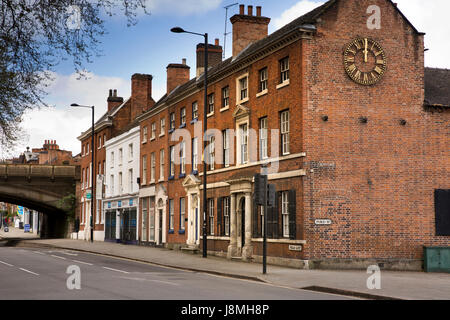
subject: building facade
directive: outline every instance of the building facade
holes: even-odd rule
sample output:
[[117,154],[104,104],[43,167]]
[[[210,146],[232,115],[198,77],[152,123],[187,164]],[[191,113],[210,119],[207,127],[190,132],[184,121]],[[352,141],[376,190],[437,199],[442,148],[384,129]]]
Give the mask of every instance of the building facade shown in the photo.
[[105,197],[102,204],[103,210],[102,222],[105,226],[105,231],[103,236],[106,241],[120,242],[130,244],[137,244],[138,240],[137,229],[138,222],[139,194],[138,176],[139,174],[140,144],[140,128],[137,126],[130,130],[108,141],[105,145],[106,150],[105,185]]
[[[201,248],[203,219],[207,219],[208,249],[212,254],[260,262],[262,256],[263,210],[254,202],[254,175],[267,165],[269,183],[276,188],[275,206],[268,208],[267,223],[269,262],[301,267],[350,266],[376,261],[385,263],[386,267],[420,269],[423,246],[450,244],[450,239],[436,231],[437,216],[435,192],[449,189],[449,141],[448,136],[449,112],[445,104],[439,104],[441,112],[433,112],[429,97],[425,97],[424,38],[390,0],[365,1],[348,0],[328,2],[268,36],[269,18],[262,16],[261,9],[241,6],[239,14],[232,17],[233,31],[233,57],[223,61],[214,58],[222,53],[219,44],[211,45],[207,114],[208,122],[207,147],[203,153],[203,62],[204,46],[197,46],[197,77],[189,80],[189,68],[185,62],[167,66],[167,94],[139,119],[141,128],[141,227],[138,236],[142,242],[177,247]],[[207,211],[203,213],[202,154],[208,162]]]

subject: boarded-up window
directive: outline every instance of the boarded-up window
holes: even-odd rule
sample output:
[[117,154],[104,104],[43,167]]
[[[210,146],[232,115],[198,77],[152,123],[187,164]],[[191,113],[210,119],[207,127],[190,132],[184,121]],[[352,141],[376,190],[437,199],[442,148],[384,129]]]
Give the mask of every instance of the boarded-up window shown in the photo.
[[435,207],[436,229],[436,236],[450,236],[450,190],[435,190]]

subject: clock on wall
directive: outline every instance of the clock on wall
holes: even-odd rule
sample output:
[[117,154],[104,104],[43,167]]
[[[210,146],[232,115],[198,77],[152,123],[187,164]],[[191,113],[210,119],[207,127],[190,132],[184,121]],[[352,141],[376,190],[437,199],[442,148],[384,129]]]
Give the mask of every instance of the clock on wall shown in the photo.
[[379,43],[369,38],[357,38],[348,45],[344,53],[344,64],[346,72],[353,81],[359,84],[368,86],[376,84],[382,77],[386,70],[386,55]]

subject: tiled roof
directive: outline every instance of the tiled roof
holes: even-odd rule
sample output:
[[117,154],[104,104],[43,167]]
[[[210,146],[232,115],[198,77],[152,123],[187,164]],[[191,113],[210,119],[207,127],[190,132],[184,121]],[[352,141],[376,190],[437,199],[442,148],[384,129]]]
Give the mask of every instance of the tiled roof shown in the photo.
[[425,68],[425,105],[430,106],[439,106],[450,107],[450,70],[446,69],[429,68]]

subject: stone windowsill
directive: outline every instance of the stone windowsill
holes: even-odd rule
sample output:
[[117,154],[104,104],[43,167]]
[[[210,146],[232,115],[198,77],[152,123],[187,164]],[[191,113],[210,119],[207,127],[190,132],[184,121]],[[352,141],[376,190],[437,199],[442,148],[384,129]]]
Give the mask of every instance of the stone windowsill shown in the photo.
[[258,98],[260,97],[268,94],[268,89],[266,89],[256,94],[257,99]]
[[285,81],[282,83],[276,86],[276,89],[280,89],[285,87],[289,85],[290,84],[290,80],[286,80],[288,81]]

